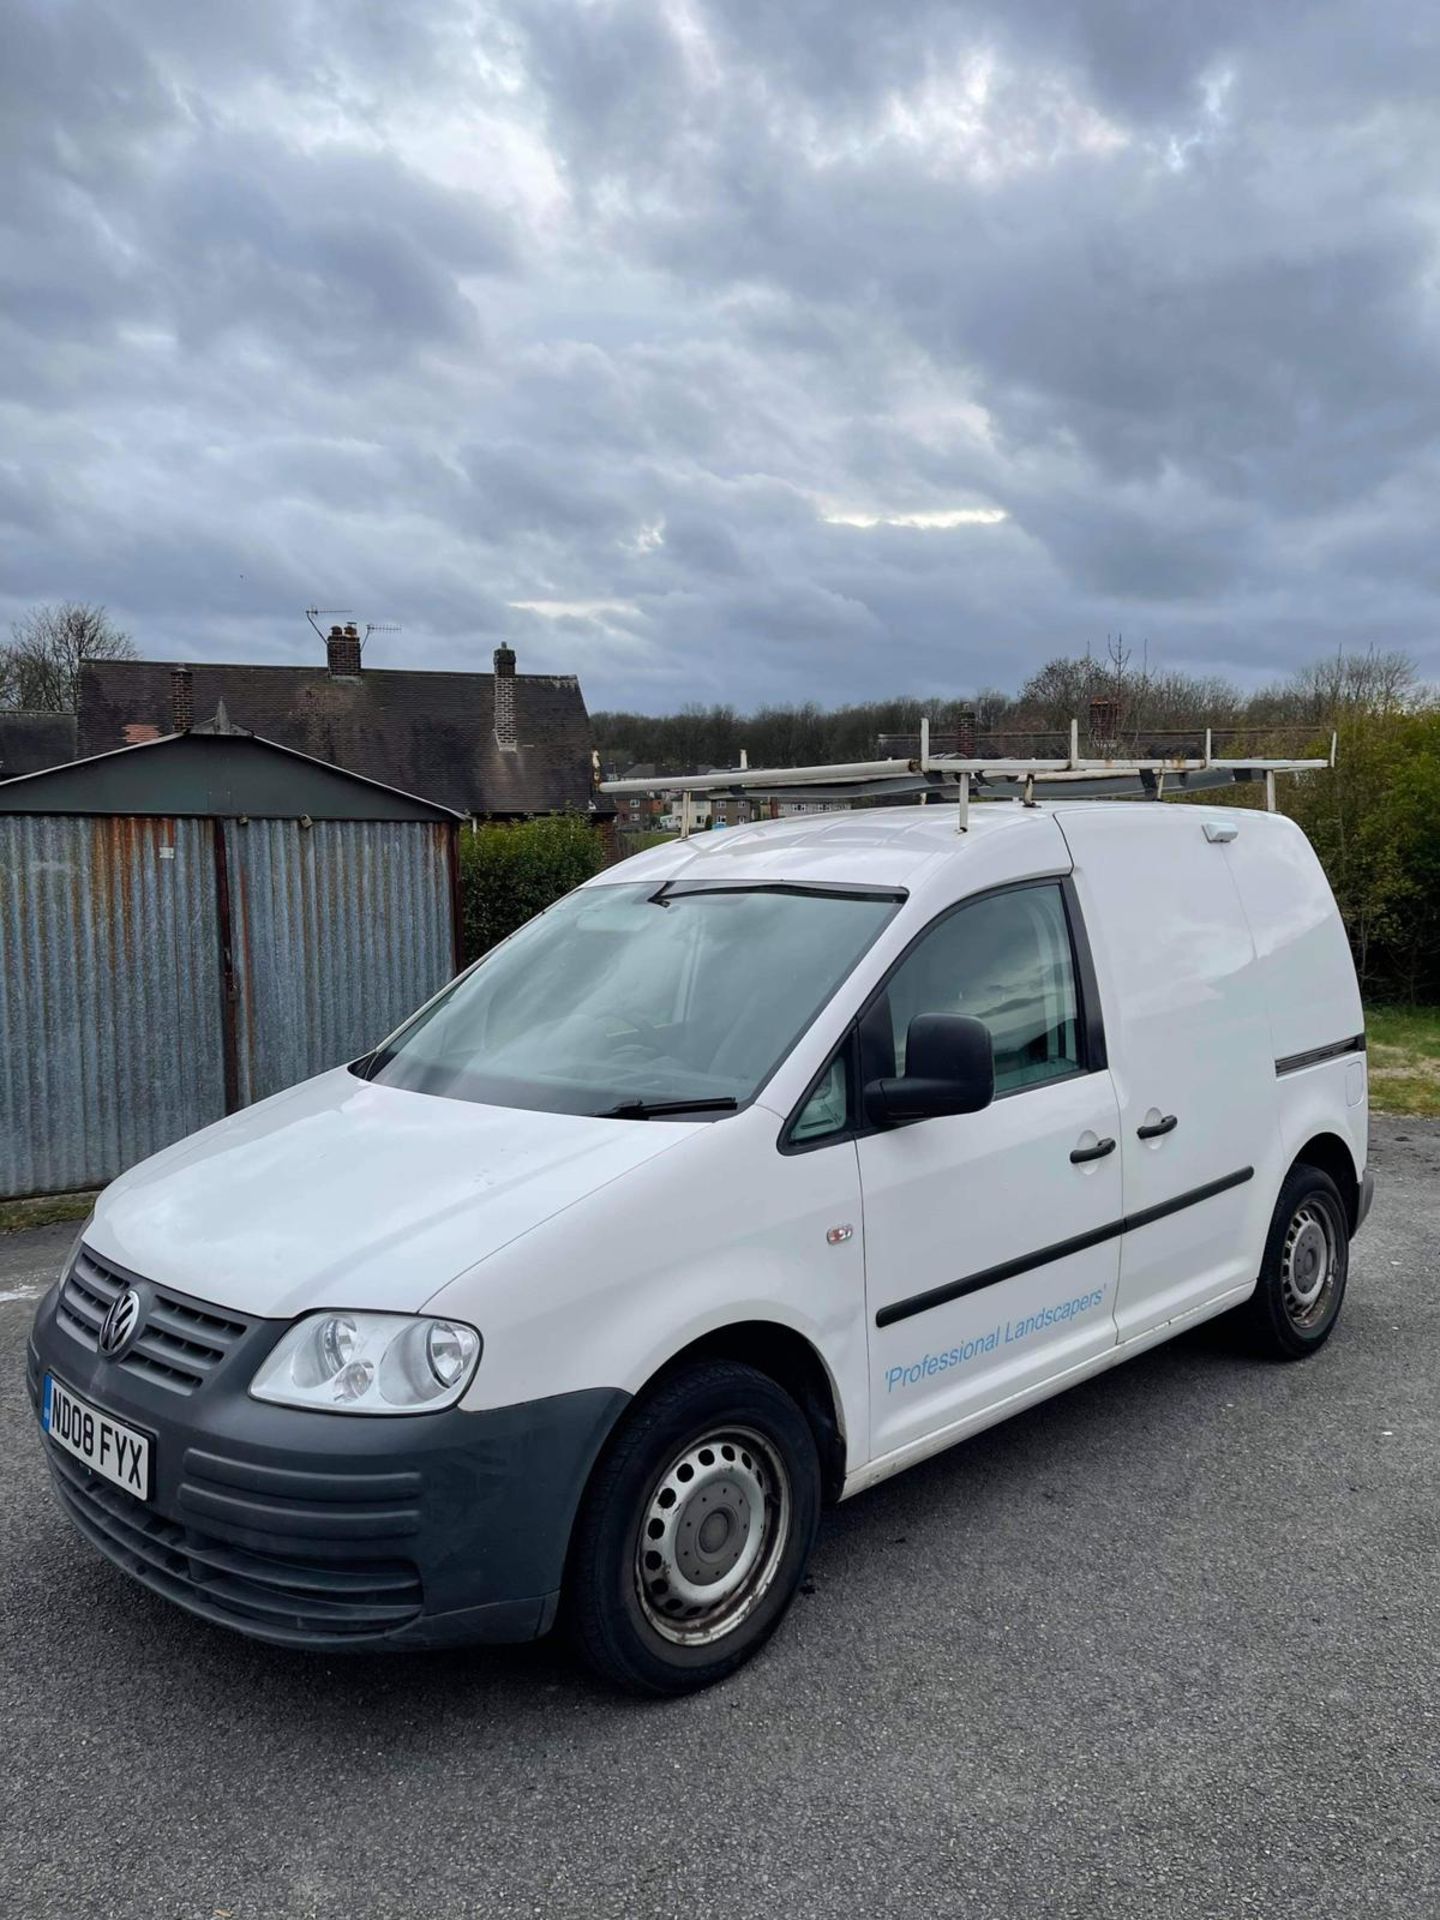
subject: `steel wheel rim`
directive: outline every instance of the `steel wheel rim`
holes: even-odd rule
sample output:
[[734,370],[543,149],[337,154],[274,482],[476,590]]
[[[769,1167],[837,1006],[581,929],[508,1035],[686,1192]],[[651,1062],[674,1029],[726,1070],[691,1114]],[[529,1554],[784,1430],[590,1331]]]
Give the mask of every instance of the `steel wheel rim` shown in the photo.
[[655,1481],[645,1505],[636,1542],[634,1572],[637,1594],[646,1622],[664,1639],[677,1646],[703,1646],[734,1632],[753,1613],[771,1587],[790,1532],[792,1503],[789,1475],[775,1446],[754,1429],[726,1426],[687,1443]]
[[1310,1330],[1323,1321],[1335,1292],[1339,1255],[1338,1236],[1329,1209],[1317,1200],[1308,1200],[1296,1209],[1288,1225],[1281,1260],[1281,1291],[1285,1311],[1292,1325],[1301,1330]]

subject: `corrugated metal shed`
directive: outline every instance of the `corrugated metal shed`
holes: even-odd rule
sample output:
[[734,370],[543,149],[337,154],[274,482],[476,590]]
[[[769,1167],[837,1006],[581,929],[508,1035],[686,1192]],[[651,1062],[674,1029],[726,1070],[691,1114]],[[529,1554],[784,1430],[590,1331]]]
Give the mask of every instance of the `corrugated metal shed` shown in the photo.
[[228,836],[237,1013],[236,1051],[240,1106],[366,1051],[434,993],[454,971],[449,829],[439,825],[325,821],[308,830],[274,819],[236,828]]
[[198,820],[38,817],[0,818],[0,1197],[98,1186],[135,1161],[222,1115],[225,1109],[212,822]]
[[0,785],[0,1198],[93,1186],[224,1113],[369,1050],[456,970],[455,817],[443,809],[245,736],[183,735]]

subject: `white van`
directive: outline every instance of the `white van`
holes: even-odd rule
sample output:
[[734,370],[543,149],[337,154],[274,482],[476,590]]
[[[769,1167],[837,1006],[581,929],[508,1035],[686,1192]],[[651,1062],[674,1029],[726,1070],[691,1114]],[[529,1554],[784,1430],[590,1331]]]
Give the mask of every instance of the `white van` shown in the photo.
[[1280,816],[1211,807],[1092,803],[977,808],[963,837],[945,808],[900,807],[774,822],[667,846],[614,867],[552,907],[446,989],[377,1051],[206,1129],[128,1172],[105,1192],[33,1329],[29,1383],[60,1502],[79,1530],[119,1567],[193,1612],[270,1642],[331,1650],[533,1638],[563,1614],[595,1667],[637,1691],[677,1693],[728,1674],[774,1630],[802,1579],[822,1508],[1214,1315],[1236,1308],[1262,1354],[1298,1360],[1323,1345],[1342,1307],[1349,1241],[1369,1207],[1365,1037],[1353,967],[1331,893],[1304,836]]

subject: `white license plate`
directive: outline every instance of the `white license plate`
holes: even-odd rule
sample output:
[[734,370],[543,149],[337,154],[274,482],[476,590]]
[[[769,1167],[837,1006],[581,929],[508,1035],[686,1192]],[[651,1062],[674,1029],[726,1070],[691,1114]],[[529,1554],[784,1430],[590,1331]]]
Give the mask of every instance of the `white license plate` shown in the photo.
[[151,1469],[151,1438],[79,1398],[49,1373],[45,1376],[42,1406],[42,1427],[52,1440],[116,1486],[142,1500],[149,1498]]

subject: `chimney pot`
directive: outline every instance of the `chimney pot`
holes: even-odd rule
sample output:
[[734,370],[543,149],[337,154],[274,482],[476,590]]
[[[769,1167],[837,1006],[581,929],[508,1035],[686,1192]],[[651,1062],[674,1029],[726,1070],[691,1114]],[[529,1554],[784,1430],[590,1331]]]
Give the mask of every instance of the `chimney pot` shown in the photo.
[[356,624],[350,623],[346,626],[332,625],[326,644],[328,669],[332,677],[358,677],[361,671],[361,645]]
[[172,669],[171,680],[171,733],[185,733],[191,730],[193,722],[193,675],[189,666],[176,664]]

